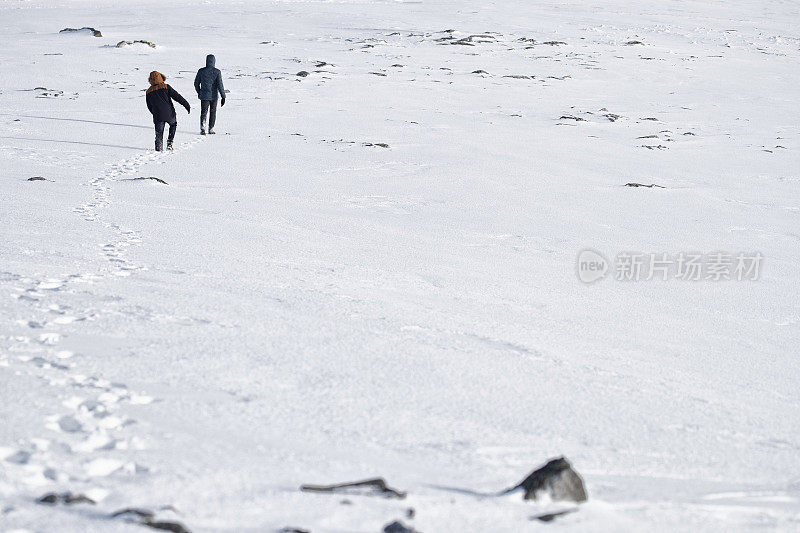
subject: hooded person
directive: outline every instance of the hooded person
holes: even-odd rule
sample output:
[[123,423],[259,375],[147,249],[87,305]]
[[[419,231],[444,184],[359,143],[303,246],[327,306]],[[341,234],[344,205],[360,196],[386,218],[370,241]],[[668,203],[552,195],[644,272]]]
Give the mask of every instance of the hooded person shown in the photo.
[[172,100],[175,100],[183,106],[190,112],[190,105],[181,95],[170,86],[165,83],[166,76],[157,71],[152,71],[148,79],[150,86],[146,92],[146,100],[147,106],[153,116],[153,120],[155,127],[155,149],[163,152],[163,137],[165,125],[169,123],[169,131],[167,143],[167,149],[172,151],[177,124],[176,112]]
[[215,55],[209,54],[206,59],[206,67],[200,68],[197,72],[194,84],[198,97],[201,101],[201,134],[205,135],[207,130],[209,134],[214,134],[214,128],[216,120],[216,109],[218,97],[221,101],[220,105],[224,107],[225,101],[225,93],[220,70],[215,67]]

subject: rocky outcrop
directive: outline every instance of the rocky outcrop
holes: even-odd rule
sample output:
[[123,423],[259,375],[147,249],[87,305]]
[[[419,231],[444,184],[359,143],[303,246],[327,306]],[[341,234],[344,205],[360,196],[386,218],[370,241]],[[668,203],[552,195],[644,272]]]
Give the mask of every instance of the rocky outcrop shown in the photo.
[[127,46],[138,44],[143,44],[148,46],[152,48],[156,48],[155,44],[149,41],[143,40],[126,41],[122,40],[116,44],[116,48],[121,48]]
[[587,500],[587,494],[581,477],[563,456],[549,461],[542,467],[534,471],[521,482],[504,493],[510,493],[519,490],[523,492],[523,500],[537,500],[547,495],[554,501],[569,501],[579,503]]
[[84,27],[80,28],[66,28],[62,29],[59,33],[64,33],[85,32],[89,32],[95,37],[102,37],[102,33],[94,28],[88,27]]
[[367,480],[329,485],[305,485],[301,486],[301,490],[310,492],[353,493],[359,493],[367,495],[381,495],[390,498],[404,499],[407,494],[389,487],[383,478],[372,478]]

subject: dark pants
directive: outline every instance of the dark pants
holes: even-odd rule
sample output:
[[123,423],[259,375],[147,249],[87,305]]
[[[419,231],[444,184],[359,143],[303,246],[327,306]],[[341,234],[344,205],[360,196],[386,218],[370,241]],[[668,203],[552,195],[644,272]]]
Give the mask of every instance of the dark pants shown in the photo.
[[172,145],[175,136],[177,125],[177,121],[170,123],[164,122],[160,122],[155,124],[155,147],[156,151],[163,151],[163,137],[164,131],[166,124],[169,124],[169,128],[168,139],[167,141],[168,145]]
[[208,125],[208,130],[210,131],[214,128],[216,119],[217,100],[201,100],[201,129],[206,130],[206,122]]

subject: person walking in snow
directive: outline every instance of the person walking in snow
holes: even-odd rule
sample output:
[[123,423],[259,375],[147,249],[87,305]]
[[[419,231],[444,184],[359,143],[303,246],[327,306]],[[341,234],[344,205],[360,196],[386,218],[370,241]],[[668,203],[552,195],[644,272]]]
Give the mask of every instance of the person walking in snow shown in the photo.
[[177,121],[175,109],[171,100],[175,100],[186,108],[188,114],[190,111],[190,105],[181,95],[170,86],[165,83],[166,76],[154,70],[149,76],[150,85],[146,93],[146,104],[152,114],[155,127],[155,151],[163,151],[163,137],[165,125],[169,123],[169,132],[167,142],[167,150],[173,150],[173,143],[177,126]]
[[205,135],[207,130],[209,134],[214,134],[214,128],[216,120],[216,110],[218,94],[221,100],[220,105],[224,107],[225,101],[225,93],[220,70],[215,67],[215,55],[209,54],[206,59],[206,67],[199,69],[195,79],[194,84],[198,97],[201,101],[201,135]]

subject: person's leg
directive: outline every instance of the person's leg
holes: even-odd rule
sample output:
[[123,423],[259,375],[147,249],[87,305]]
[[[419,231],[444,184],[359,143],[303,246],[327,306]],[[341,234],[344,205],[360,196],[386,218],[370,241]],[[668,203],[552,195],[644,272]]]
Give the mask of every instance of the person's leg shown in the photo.
[[206,126],[206,121],[209,109],[210,102],[206,100],[201,100],[201,114],[200,118],[201,126],[201,133],[205,133],[206,129],[205,124]]
[[175,121],[169,124],[168,140],[167,141],[167,147],[168,149],[172,149],[172,147],[177,127],[177,121]]
[[217,100],[212,100],[214,101],[209,102],[210,106],[209,128],[209,132],[212,132],[215,125],[216,120]]
[[163,151],[163,135],[165,126],[165,122],[159,122],[155,124],[155,151]]

